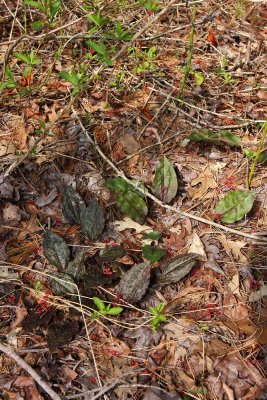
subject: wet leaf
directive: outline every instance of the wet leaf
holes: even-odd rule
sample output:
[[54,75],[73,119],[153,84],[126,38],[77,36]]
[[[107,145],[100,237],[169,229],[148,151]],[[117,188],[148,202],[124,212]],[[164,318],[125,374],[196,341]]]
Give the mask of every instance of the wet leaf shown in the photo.
[[48,278],[50,285],[51,289],[56,296],[73,294],[77,293],[76,285],[73,279],[68,275],[64,273],[54,272],[52,272]]
[[218,145],[224,145],[237,146],[241,147],[241,139],[227,130],[222,130],[218,132],[215,132],[204,129],[202,129],[197,132],[193,132],[189,137],[190,140],[214,143]]
[[173,166],[171,162],[164,156],[160,162],[156,170],[155,176],[153,181],[152,190],[153,194],[163,202],[168,203],[176,196],[178,188],[178,183],[176,174]]
[[145,294],[150,282],[150,263],[148,262],[146,263],[142,263],[134,265],[129,271],[127,271],[116,288],[116,291],[121,294],[123,299],[130,302],[137,302],[141,300]]
[[45,256],[51,264],[57,267],[58,268],[66,268],[70,258],[70,251],[67,245],[63,239],[56,234],[50,231],[46,231],[44,236],[43,243],[43,248]]
[[251,209],[253,205],[256,194],[248,190],[234,190],[226,195],[223,199],[221,199],[216,208],[214,213],[222,215],[221,221],[228,223],[232,223],[241,220]]
[[68,275],[69,275],[76,281],[81,280],[83,277],[85,273],[85,267],[84,262],[85,256],[84,252],[79,252],[81,253],[77,254],[74,260],[70,261],[65,271]]
[[155,262],[159,260],[165,256],[166,254],[166,252],[162,249],[158,247],[154,247],[150,245],[146,245],[142,247],[142,251],[144,256],[148,261]]
[[120,258],[122,258],[126,253],[125,249],[121,246],[112,246],[106,248],[99,254],[99,258],[101,262],[103,262],[108,263]]
[[90,239],[93,240],[95,239],[103,232],[105,224],[104,212],[103,209],[96,200],[92,200],[84,211],[81,217],[80,226],[81,224],[82,233]]
[[69,221],[73,223],[80,224],[81,219],[81,215],[82,215],[86,208],[86,206],[84,202],[79,195],[72,187],[68,186],[65,186],[62,192],[62,209],[65,216]]
[[198,254],[190,253],[191,254],[180,255],[171,259],[172,260],[166,260],[161,266],[162,273],[159,279],[159,284],[166,284],[175,283],[179,281],[185,277],[191,270],[195,266],[196,260],[199,256]]
[[[142,195],[129,184],[119,177],[110,179],[106,182],[106,186],[111,190],[115,192],[117,203],[122,212],[126,214],[134,220],[138,222],[142,222],[147,214],[148,210],[146,203]],[[143,186],[138,182],[137,187],[143,190]]]

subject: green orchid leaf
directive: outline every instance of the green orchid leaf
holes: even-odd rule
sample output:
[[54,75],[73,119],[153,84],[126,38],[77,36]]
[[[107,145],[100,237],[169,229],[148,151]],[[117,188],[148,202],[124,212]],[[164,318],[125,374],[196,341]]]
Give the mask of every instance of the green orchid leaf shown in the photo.
[[251,209],[253,205],[256,194],[248,190],[234,190],[226,195],[223,199],[221,199],[216,208],[214,213],[222,215],[221,221],[228,223],[233,223],[242,219]]
[[44,236],[43,243],[43,248],[45,257],[47,258],[50,263],[58,268],[63,269],[65,269],[69,261],[70,257],[70,251],[67,245],[63,239],[56,234],[50,231],[46,231]]
[[152,187],[152,191],[155,196],[165,203],[168,203],[176,196],[178,188],[178,182],[176,174],[173,166],[171,162],[164,156],[157,167]]

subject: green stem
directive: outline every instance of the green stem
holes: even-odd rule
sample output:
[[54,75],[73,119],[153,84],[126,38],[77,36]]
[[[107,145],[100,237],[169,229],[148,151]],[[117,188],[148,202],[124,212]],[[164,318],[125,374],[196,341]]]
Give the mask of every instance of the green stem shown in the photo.
[[265,139],[267,132],[267,121],[266,121],[263,127],[263,131],[258,149],[257,150],[254,160],[251,167],[248,179],[248,189],[250,189],[252,181],[252,180],[255,170],[256,165],[259,157],[262,150]]
[[185,71],[181,85],[179,94],[178,95],[178,99],[181,99],[187,80],[192,68],[191,67],[192,58],[193,54],[194,43],[193,42],[195,29],[196,13],[196,5],[193,6],[192,15],[192,26],[190,31],[189,46],[189,52],[185,69]]

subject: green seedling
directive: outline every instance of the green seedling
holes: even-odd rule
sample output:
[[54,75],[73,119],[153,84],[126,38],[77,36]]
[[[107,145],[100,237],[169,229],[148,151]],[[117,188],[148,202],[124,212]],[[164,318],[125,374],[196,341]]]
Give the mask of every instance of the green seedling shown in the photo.
[[152,313],[154,316],[154,317],[151,321],[151,326],[153,331],[157,331],[157,330],[159,327],[160,323],[165,322],[166,322],[167,318],[163,313],[162,311],[163,311],[165,304],[163,303],[159,303],[157,307],[149,307],[149,309]]
[[111,80],[109,83],[109,86],[116,89],[120,90],[124,88],[123,81],[125,76],[125,72],[123,71],[120,72],[116,74],[115,80]]
[[141,52],[138,50],[134,50],[136,58],[143,60],[136,68],[136,72],[141,74],[147,72],[153,72],[156,70],[155,61],[157,53],[157,49],[156,46],[152,46],[152,47],[145,51]]
[[83,86],[89,79],[89,78],[86,74],[86,68],[83,64],[79,67],[79,71],[76,71],[75,67],[72,67],[70,73],[66,71],[61,71],[60,73],[60,77],[64,79],[74,85],[74,87],[71,93],[73,97],[74,96],[80,91],[81,91]]
[[225,84],[234,83],[235,81],[235,79],[231,77],[233,76],[227,71],[228,63],[228,61],[226,57],[222,57],[220,61],[220,67],[215,69],[215,72],[222,78],[223,78]]
[[27,65],[24,70],[23,75],[25,78],[28,77],[31,72],[33,67],[41,63],[42,61],[42,59],[37,57],[35,57],[35,52],[33,49],[31,52],[27,53],[14,52],[13,55],[19,59],[27,64]]
[[18,83],[16,82],[13,74],[9,67],[7,66],[5,69],[5,75],[7,79],[0,83],[0,92],[7,88],[8,89],[12,89],[18,87]]
[[104,34],[103,36],[107,39],[112,39],[120,41],[128,41],[132,39],[133,35],[129,34],[128,30],[124,30],[122,25],[119,23],[118,22],[115,26],[115,29],[110,31],[109,34]]
[[100,65],[104,63],[106,63],[109,67],[113,66],[112,59],[111,61],[112,54],[115,50],[115,48],[113,45],[109,50],[107,47],[104,43],[104,42],[100,40],[98,43],[97,43],[90,40],[86,41],[87,46],[88,44],[96,53],[96,58],[97,58]]
[[106,25],[110,21],[105,17],[103,17],[100,13],[100,11],[96,12],[98,13],[93,13],[87,16],[88,19],[93,23],[93,27],[88,31],[88,34],[93,34],[95,33]]
[[158,2],[157,0],[138,0],[139,3],[143,5],[146,10],[149,11],[155,12],[158,11],[159,7]]
[[58,12],[61,5],[61,0],[42,0],[38,1],[34,0],[24,0],[24,5],[28,5],[33,7],[35,8],[44,14],[47,20],[48,21],[44,21],[40,20],[36,21],[32,24],[32,27],[38,30],[42,29],[47,25],[52,25]]
[[92,317],[93,319],[97,319],[101,317],[101,316],[110,315],[119,315],[123,310],[123,308],[121,307],[111,307],[111,304],[105,305],[105,304],[102,300],[97,297],[93,297],[94,304],[96,305],[99,311],[95,311],[92,313]]

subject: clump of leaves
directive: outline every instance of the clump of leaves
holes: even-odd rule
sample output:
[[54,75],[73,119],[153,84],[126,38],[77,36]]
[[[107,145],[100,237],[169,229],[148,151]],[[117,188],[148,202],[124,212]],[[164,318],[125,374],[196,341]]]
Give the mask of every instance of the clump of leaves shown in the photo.
[[162,322],[166,322],[167,321],[167,317],[164,315],[163,310],[165,305],[163,304],[165,303],[160,303],[155,307],[150,306],[149,309],[152,313],[154,316],[152,320],[151,321],[151,326],[153,331],[157,331],[157,330]]
[[164,156],[160,162],[156,170],[155,175],[153,182],[152,189],[153,194],[163,202],[168,203],[176,196],[178,188],[178,182],[176,174],[173,166],[171,162]]
[[206,142],[213,143],[217,145],[223,145],[236,146],[240,147],[241,145],[241,139],[227,130],[223,130],[216,132],[211,131],[204,129],[202,129],[197,132],[193,132],[189,137],[190,140],[200,142]]
[[111,190],[115,192],[117,203],[122,212],[130,217],[134,220],[138,222],[143,222],[144,218],[148,214],[148,209],[145,201],[143,197],[138,190],[137,190],[131,185],[121,178],[117,177],[118,178],[113,178],[106,181],[106,186]]
[[94,304],[96,305],[99,311],[94,311],[92,315],[92,318],[97,319],[101,316],[110,315],[119,315],[123,310],[123,308],[121,307],[111,307],[111,304],[105,305],[105,304],[102,300],[97,297],[93,297]]
[[222,199],[221,199],[216,208],[214,212],[220,216],[221,221],[228,223],[233,223],[242,219],[251,209],[253,205],[256,194],[248,190],[235,190],[230,192]]
[[[55,0],[57,1],[51,0],[41,0],[39,1],[35,0],[24,0],[24,4],[27,5],[31,6],[35,8],[45,14],[47,19],[48,19],[49,24],[53,24],[54,21],[57,13],[58,12],[61,5],[61,0]],[[35,21],[32,25],[32,27],[37,29],[41,29],[45,27],[45,23],[46,22],[38,20],[40,21]]]

